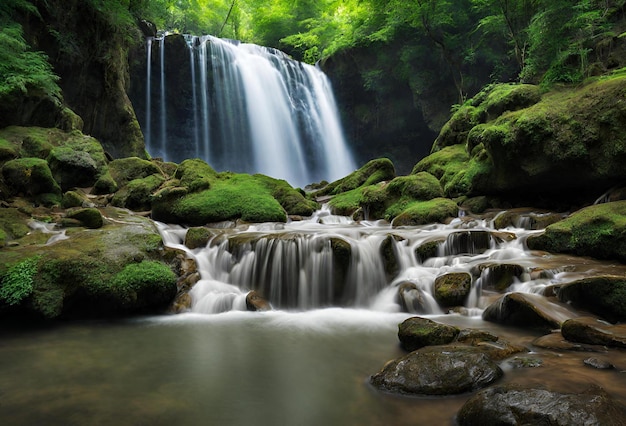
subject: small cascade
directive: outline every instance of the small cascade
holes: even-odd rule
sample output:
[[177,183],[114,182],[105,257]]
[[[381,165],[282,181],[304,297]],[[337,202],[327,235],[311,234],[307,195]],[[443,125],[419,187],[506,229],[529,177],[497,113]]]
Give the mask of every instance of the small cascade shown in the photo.
[[266,299],[273,309],[302,311],[331,307],[339,307],[389,312],[406,312],[423,315],[445,314],[451,307],[441,307],[434,286],[436,280],[467,274],[471,275],[471,284],[462,306],[457,306],[455,311],[478,316],[494,295],[512,291],[541,294],[550,286],[576,279],[600,266],[589,267],[588,260],[567,257],[559,259],[528,251],[524,243],[527,236],[539,231],[508,227],[504,230],[494,230],[489,221],[456,220],[447,225],[436,224],[414,227],[393,228],[386,222],[356,222],[346,217],[333,216],[326,207],[307,219],[284,224],[268,223],[235,228],[212,228],[212,237],[204,248],[189,250],[184,245],[186,229],[159,224],[166,244],[187,251],[196,261],[202,278],[190,291],[193,300],[192,311],[199,313],[217,313],[232,310],[248,310],[248,294]]
[[[302,187],[313,182],[336,180],[354,171],[356,167],[344,137],[335,100],[329,80],[319,68],[293,60],[283,53],[274,49],[210,36],[184,36],[167,34],[156,39],[158,46],[160,77],[158,105],[148,101],[150,94],[146,93],[146,113],[140,115],[149,153],[169,161],[180,162],[188,158],[198,157],[204,160],[217,170],[247,173],[259,173],[286,180],[291,184]],[[181,55],[174,50],[181,48],[175,37],[183,39],[187,50],[185,63],[169,65],[168,61],[181,61]],[[159,124],[151,125],[151,109],[160,117]],[[190,70],[182,80],[180,68],[184,66]],[[150,75],[145,90],[150,92]],[[158,146],[153,142],[158,131]],[[146,48],[151,51],[152,39]],[[147,56],[149,68],[152,56]]]

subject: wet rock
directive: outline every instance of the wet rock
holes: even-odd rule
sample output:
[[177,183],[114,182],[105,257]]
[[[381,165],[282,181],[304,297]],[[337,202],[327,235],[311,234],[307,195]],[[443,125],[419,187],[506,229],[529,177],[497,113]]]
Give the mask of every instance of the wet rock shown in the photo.
[[487,331],[474,329],[462,329],[458,335],[456,339],[457,342],[462,343],[473,345],[483,342],[489,341],[493,342],[498,341],[499,337]]
[[469,273],[461,272],[459,273],[450,273],[437,277],[434,284],[433,293],[434,297],[442,307],[447,307],[462,306],[470,292],[472,287],[472,277]]
[[515,345],[499,337],[497,341],[486,340],[473,342],[472,346],[478,349],[492,359],[497,361],[505,359],[517,353],[525,352],[529,351],[524,347],[519,345]]
[[405,282],[398,285],[398,289],[396,301],[400,306],[401,311],[411,313],[426,313],[426,308],[423,291],[419,289],[415,283],[409,282]]
[[409,226],[415,226],[434,223],[444,223],[451,218],[458,217],[458,205],[453,201],[446,198],[437,198],[427,201],[419,201],[412,204],[392,220],[392,227]]
[[560,301],[573,304],[574,307],[588,311],[605,319],[611,322],[623,321],[626,320],[626,278],[622,276],[602,276],[583,279],[569,283],[560,287],[557,293]]
[[568,394],[553,392],[545,389],[525,388],[513,385],[493,386],[479,392],[465,403],[457,415],[457,420],[459,425],[569,425],[593,425],[614,426],[626,424],[626,419],[624,408],[615,401],[600,388],[592,388],[582,394]]
[[579,343],[570,342],[564,338],[560,330],[559,330],[535,339],[531,344],[534,346],[545,349],[563,351],[574,351],[597,352],[606,352],[606,348],[604,346],[594,345],[587,345]]
[[626,348],[626,324],[614,325],[609,324],[592,317],[582,317],[568,320],[563,323],[561,330],[563,337],[571,342],[596,345],[604,345],[610,347]]
[[515,279],[519,279],[525,271],[520,265],[514,264],[484,264],[479,266],[481,273],[482,280],[481,281],[483,289],[492,290],[499,292],[505,291],[509,286],[515,282]]
[[435,322],[429,319],[418,317],[413,317],[405,320],[399,326],[398,333],[398,337],[403,348],[408,351],[412,351],[426,346],[437,345],[442,345],[450,343],[454,340],[459,333],[459,329],[455,327]]
[[400,266],[397,257],[394,247],[395,242],[402,240],[404,238],[394,235],[388,235],[385,239],[381,244],[380,249],[380,254],[382,258],[383,262],[384,269],[388,280],[391,281],[396,277],[400,270]]
[[491,248],[491,234],[486,231],[458,231],[448,235],[445,245],[445,254],[449,256],[451,255],[468,254],[480,254]]
[[206,247],[209,241],[216,234],[208,228],[204,227],[193,227],[188,229],[186,234],[184,243],[186,247],[193,250],[193,249]]
[[77,220],[81,223],[81,225],[87,228],[94,229],[100,228],[104,225],[104,220],[99,210],[95,208],[78,208],[69,210],[66,214],[67,218]]
[[439,247],[445,242],[442,238],[441,240],[430,241],[422,244],[415,248],[415,256],[419,262],[423,263],[425,261],[430,258],[438,256]]
[[253,290],[248,293],[246,297],[246,306],[248,311],[268,311],[272,309],[270,303],[257,292]]
[[609,369],[614,369],[615,367],[609,360],[595,357],[591,357],[586,359],[583,361],[584,364],[593,368],[606,370]]
[[577,313],[571,310],[566,306],[551,302],[546,298],[540,295],[520,293],[510,293],[501,297],[485,309],[482,316],[484,320],[509,325],[543,329],[549,331],[553,329],[558,329],[565,320],[579,316]]
[[521,368],[535,368],[539,367],[543,365],[543,361],[539,358],[533,357],[526,357],[516,356],[506,361],[504,364],[512,368],[518,369]]
[[382,370],[371,377],[370,381],[376,388],[393,393],[424,395],[451,395],[473,391],[488,386],[503,375],[502,371],[487,355],[471,347],[456,347],[439,346],[420,349],[388,363]]

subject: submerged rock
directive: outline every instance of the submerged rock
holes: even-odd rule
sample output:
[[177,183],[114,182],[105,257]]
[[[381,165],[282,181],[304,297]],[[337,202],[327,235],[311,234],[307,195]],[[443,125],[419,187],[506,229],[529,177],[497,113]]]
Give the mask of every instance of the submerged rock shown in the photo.
[[379,389],[394,393],[422,395],[451,395],[473,391],[487,386],[502,377],[503,373],[499,366],[492,361],[489,357],[475,348],[469,347],[456,347],[439,346],[420,349],[400,358],[390,362],[379,372],[370,378],[370,382]]
[[399,284],[397,293],[396,302],[399,304],[402,311],[410,313],[426,313],[426,304],[425,304],[423,291],[419,289],[415,283],[409,282],[404,282]]
[[573,342],[586,344],[601,345],[612,347],[626,348],[626,324],[614,325],[608,324],[592,317],[582,317],[568,320],[563,323],[561,330],[562,335],[568,340]]
[[457,415],[458,425],[536,425],[589,425],[616,426],[626,424],[626,415],[623,407],[613,399],[600,388],[592,388],[582,394],[568,394],[553,392],[545,389],[525,388],[513,385],[493,386],[479,392],[465,403]]

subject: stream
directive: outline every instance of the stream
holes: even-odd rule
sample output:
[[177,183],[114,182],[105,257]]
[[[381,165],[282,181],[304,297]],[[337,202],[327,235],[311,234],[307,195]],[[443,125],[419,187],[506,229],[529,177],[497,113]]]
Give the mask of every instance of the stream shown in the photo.
[[[395,229],[385,222],[356,222],[321,211],[311,218],[282,224],[265,224],[216,228],[207,247],[190,250],[183,245],[186,229],[158,224],[166,244],[184,249],[197,261],[201,278],[191,291],[193,304],[187,313],[114,320],[62,322],[44,327],[18,323],[3,324],[0,334],[0,417],[16,425],[313,425],[455,425],[455,414],[470,396],[416,397],[389,395],[371,387],[367,380],[389,360],[403,355],[397,337],[398,323],[415,314],[460,327],[486,330],[529,349],[529,356],[543,360],[537,368],[515,368],[505,360],[501,365],[506,374],[498,383],[516,383],[564,392],[579,392],[598,384],[621,403],[626,403],[626,351],[616,350],[601,353],[548,351],[532,347],[532,341],[544,333],[482,321],[481,312],[497,295],[484,289],[489,269],[479,265],[502,263],[521,265],[523,271],[506,290],[539,293],[553,284],[597,273],[626,273],[624,266],[577,257],[530,252],[525,247],[524,238],[535,232],[525,219],[505,229],[494,230],[492,218],[457,218],[449,224]],[[452,271],[472,271],[476,278],[465,306],[450,313],[429,302],[433,277]],[[349,243],[351,251],[345,286],[339,297],[327,287],[333,282],[333,255],[329,241],[335,237]],[[398,284],[408,282],[415,284],[425,299],[420,312],[402,312],[398,301]],[[399,269],[392,279],[381,273],[380,243],[393,233],[393,248]],[[245,296],[252,288],[267,297],[274,310],[262,312],[245,311]],[[482,241],[481,232],[504,232],[517,238],[491,239],[483,249],[460,236],[470,231]],[[416,247],[433,240],[442,241],[435,256],[421,262],[414,254]],[[600,356],[617,366],[612,370],[597,370],[582,364],[589,356]]]

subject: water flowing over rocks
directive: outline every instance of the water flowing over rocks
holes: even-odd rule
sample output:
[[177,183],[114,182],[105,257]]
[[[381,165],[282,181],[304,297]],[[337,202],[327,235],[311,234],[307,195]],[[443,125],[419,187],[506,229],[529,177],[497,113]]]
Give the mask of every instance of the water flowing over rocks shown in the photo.
[[555,303],[540,295],[517,293],[510,293],[503,296],[486,308],[483,314],[483,319],[509,325],[544,329],[548,331],[560,328],[562,323],[568,319],[581,315],[566,306]]
[[457,416],[458,425],[498,424],[498,425],[539,424],[570,425],[575,424],[617,426],[626,423],[626,415],[623,407],[617,403],[607,394],[602,389],[592,388],[582,394],[571,394],[554,392],[544,389],[521,388],[514,385],[496,386],[480,391],[464,404]]
[[564,338],[571,342],[595,345],[602,345],[610,347],[626,348],[626,324],[612,325],[592,317],[583,317],[568,320],[564,322],[561,328],[561,332]]

